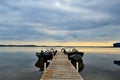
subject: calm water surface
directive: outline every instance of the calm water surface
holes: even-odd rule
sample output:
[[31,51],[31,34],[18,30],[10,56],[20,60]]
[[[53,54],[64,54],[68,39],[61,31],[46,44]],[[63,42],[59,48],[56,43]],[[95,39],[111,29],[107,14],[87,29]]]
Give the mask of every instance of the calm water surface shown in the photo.
[[83,77],[85,80],[120,80],[120,66],[114,64],[113,61],[116,60],[120,60],[120,48],[82,48],[80,49],[86,53],[83,58],[83,59],[85,66],[84,70],[81,72],[80,73]]
[[35,56],[35,52],[40,50],[40,48],[30,47],[31,48],[27,47],[0,47],[0,80],[39,80],[40,78],[41,72],[37,70],[40,70],[34,66],[35,62],[37,61],[37,57]]
[[[44,49],[46,48],[38,47],[0,47],[0,80],[39,80],[42,73],[42,72],[38,71],[40,70],[34,66],[37,60],[37,56],[36,58],[35,53],[41,51],[39,50]],[[86,80],[120,80],[120,66],[113,64],[113,61],[116,60],[120,60],[120,48],[92,48],[76,47],[79,51],[81,51],[85,52],[83,59],[85,66],[84,70],[81,72],[80,73],[83,77]],[[59,46],[57,49],[61,49]]]

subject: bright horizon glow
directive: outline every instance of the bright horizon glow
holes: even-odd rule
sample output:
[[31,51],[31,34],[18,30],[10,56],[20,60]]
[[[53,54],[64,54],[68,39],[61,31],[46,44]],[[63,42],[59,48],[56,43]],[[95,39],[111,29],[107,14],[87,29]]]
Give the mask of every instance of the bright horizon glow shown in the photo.
[[74,41],[72,42],[64,42],[50,41],[47,42],[43,41],[22,41],[24,42],[20,41],[9,41],[5,42],[7,41],[2,41],[2,43],[0,43],[0,44],[4,44],[8,45],[12,44],[15,45],[13,44],[18,45],[33,45],[46,46],[113,46],[113,42],[114,43],[117,41],[112,41],[98,42],[85,42],[81,41],[83,42],[77,42],[79,41],[75,42]]

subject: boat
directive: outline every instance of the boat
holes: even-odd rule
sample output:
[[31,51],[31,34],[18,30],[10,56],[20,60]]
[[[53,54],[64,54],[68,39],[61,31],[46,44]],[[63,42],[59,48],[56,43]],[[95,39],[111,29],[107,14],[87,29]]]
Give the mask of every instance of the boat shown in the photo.
[[73,51],[67,51],[64,49],[60,50],[65,53],[63,54],[66,54],[68,56],[68,60],[70,60],[70,61],[75,68],[79,67],[78,68],[78,72],[82,71],[84,68],[84,64],[82,58],[84,54],[84,52],[79,52],[78,50],[74,49],[71,50]]

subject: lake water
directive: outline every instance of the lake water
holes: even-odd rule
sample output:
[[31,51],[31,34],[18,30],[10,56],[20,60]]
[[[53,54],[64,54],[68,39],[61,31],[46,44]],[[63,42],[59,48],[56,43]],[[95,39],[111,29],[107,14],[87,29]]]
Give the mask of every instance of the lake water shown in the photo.
[[[35,53],[40,51],[41,49],[45,49],[45,47],[0,47],[0,80],[39,80],[41,76],[42,72],[40,72],[38,68],[34,66],[37,60]],[[81,72],[80,73],[85,80],[120,80],[120,66],[114,64],[113,61],[116,60],[120,60],[120,48],[101,48],[79,47],[75,47],[80,51],[86,52],[85,53],[85,55],[83,57],[83,61],[85,65],[85,67],[83,71]],[[58,47],[56,49],[60,50],[62,48]]]

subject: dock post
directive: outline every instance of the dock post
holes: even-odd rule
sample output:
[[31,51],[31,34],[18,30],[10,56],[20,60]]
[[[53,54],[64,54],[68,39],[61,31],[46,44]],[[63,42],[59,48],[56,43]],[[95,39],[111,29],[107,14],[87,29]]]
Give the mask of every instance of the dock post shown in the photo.
[[77,61],[76,63],[76,68],[78,72],[79,70],[79,66]]
[[46,70],[46,61],[44,64],[44,73]]

